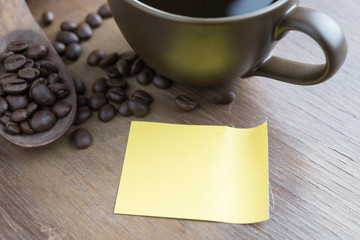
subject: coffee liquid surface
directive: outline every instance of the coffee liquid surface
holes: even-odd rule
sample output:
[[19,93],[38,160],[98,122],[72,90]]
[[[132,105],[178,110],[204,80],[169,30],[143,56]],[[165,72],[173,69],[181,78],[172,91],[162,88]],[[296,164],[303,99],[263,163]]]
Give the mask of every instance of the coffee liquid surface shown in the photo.
[[145,4],[166,12],[172,13],[185,16],[207,18],[214,18],[221,17],[236,16],[252,12],[263,8],[277,1],[278,0],[138,0]]

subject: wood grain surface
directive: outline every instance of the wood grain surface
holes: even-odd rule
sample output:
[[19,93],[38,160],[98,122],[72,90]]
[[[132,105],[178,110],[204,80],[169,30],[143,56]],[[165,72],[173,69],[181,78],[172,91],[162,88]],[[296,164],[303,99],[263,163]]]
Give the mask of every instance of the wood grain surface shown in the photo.
[[[333,17],[345,31],[349,46],[348,58],[340,71],[331,80],[315,86],[297,86],[259,77],[233,80],[221,86],[209,88],[193,88],[177,85],[168,90],[157,89],[152,86],[143,87],[137,84],[134,78],[129,79],[130,91],[143,88],[155,97],[150,114],[143,118],[130,117],[126,118],[118,116],[109,123],[101,123],[95,115],[82,126],[89,130],[93,137],[93,146],[81,151],[70,146],[68,137],[73,129],[62,139],[46,147],[32,149],[18,148],[1,137],[0,142],[0,239],[203,239],[360,239],[360,80],[359,62],[360,46],[358,20],[360,6],[357,0],[345,0],[341,1],[325,0],[319,1],[303,0],[300,5],[320,10]],[[135,216],[117,215],[113,212],[131,120],[175,123],[225,125],[240,127],[253,127],[267,120],[269,129],[269,142],[270,220],[261,223],[246,225]],[[108,53],[116,51],[123,52],[131,49],[112,20],[107,18],[99,29],[94,30],[93,38],[83,43],[83,54],[77,62],[66,62],[72,75],[86,81],[89,97],[92,82],[98,77],[106,75],[101,69],[87,66],[86,57],[92,49],[101,49]],[[39,20],[43,11],[50,10],[55,13],[55,20],[51,26],[42,28],[52,42],[61,22],[66,20],[83,21],[88,13],[96,11],[104,0],[29,0],[28,4],[35,18]],[[317,45],[305,35],[300,33],[291,33],[275,48],[275,54],[306,62],[318,63],[323,61],[322,53]],[[184,93],[199,102],[200,106],[196,111],[185,113],[175,108],[174,97]],[[211,102],[212,96],[231,90],[236,91],[237,97],[231,106],[216,105]]]

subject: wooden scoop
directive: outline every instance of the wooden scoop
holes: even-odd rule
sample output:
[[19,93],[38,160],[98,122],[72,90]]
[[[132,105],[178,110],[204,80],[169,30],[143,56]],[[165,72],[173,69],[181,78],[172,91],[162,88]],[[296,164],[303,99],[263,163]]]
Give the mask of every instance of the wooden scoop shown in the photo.
[[[53,47],[33,17],[24,0],[17,0],[13,1],[5,0],[0,0],[0,52],[5,51],[9,42],[16,40],[21,40],[27,42],[29,46],[37,44],[44,44],[48,49],[48,55],[44,58],[58,67],[59,71],[58,73],[69,91],[69,95],[61,101],[67,101],[71,106],[71,112],[65,117],[57,120],[56,124],[49,130],[45,132],[28,135],[24,134],[20,135],[12,135],[5,132],[1,125],[0,128],[0,134],[9,141],[17,145],[24,147],[40,147],[55,141],[66,133],[73,123],[75,117],[76,107],[76,94],[73,81],[67,69],[62,60],[58,55]],[[0,69],[0,73],[2,73],[4,69]]]

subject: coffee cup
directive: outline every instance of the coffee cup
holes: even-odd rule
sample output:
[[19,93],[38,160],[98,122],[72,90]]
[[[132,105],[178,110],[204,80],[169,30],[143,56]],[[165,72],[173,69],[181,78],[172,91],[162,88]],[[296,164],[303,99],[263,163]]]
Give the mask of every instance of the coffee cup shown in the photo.
[[[347,45],[343,32],[339,26],[332,18],[321,12],[300,6],[298,0],[276,0],[258,9],[243,13],[225,14],[217,16],[199,15],[205,9],[198,4],[205,2],[200,0],[180,1],[156,0],[108,0],[111,11],[116,22],[123,35],[135,52],[151,67],[161,74],[179,83],[196,86],[207,86],[216,85],[238,77],[262,76],[290,83],[305,85],[317,84],[332,77],[342,65],[346,57],[347,51]],[[293,30],[302,32],[308,35],[318,43],[325,54],[325,63],[321,64],[304,63],[282,58],[272,55],[272,50],[275,46],[288,32]],[[236,0],[219,0],[216,4],[221,7],[228,2],[236,2]],[[208,7],[214,7],[216,0],[209,0]],[[178,9],[182,9],[181,13],[173,12]],[[190,5],[191,1],[196,5]]]

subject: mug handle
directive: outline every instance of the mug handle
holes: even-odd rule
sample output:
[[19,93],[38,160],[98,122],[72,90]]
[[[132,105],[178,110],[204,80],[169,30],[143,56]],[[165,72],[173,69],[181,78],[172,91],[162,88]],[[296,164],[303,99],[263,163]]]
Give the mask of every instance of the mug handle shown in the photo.
[[330,17],[320,12],[310,9],[302,7],[294,7],[279,23],[274,30],[273,40],[277,41],[283,37],[285,33],[291,30],[301,31],[307,34],[317,42],[321,47],[325,54],[326,60],[326,64],[310,64],[298,62],[270,55],[268,56],[251,71],[249,77],[254,75],[267,77],[290,83],[302,85],[310,85],[319,83],[328,79],[337,72],[344,62],[347,54],[347,45],[344,34],[337,23]]

